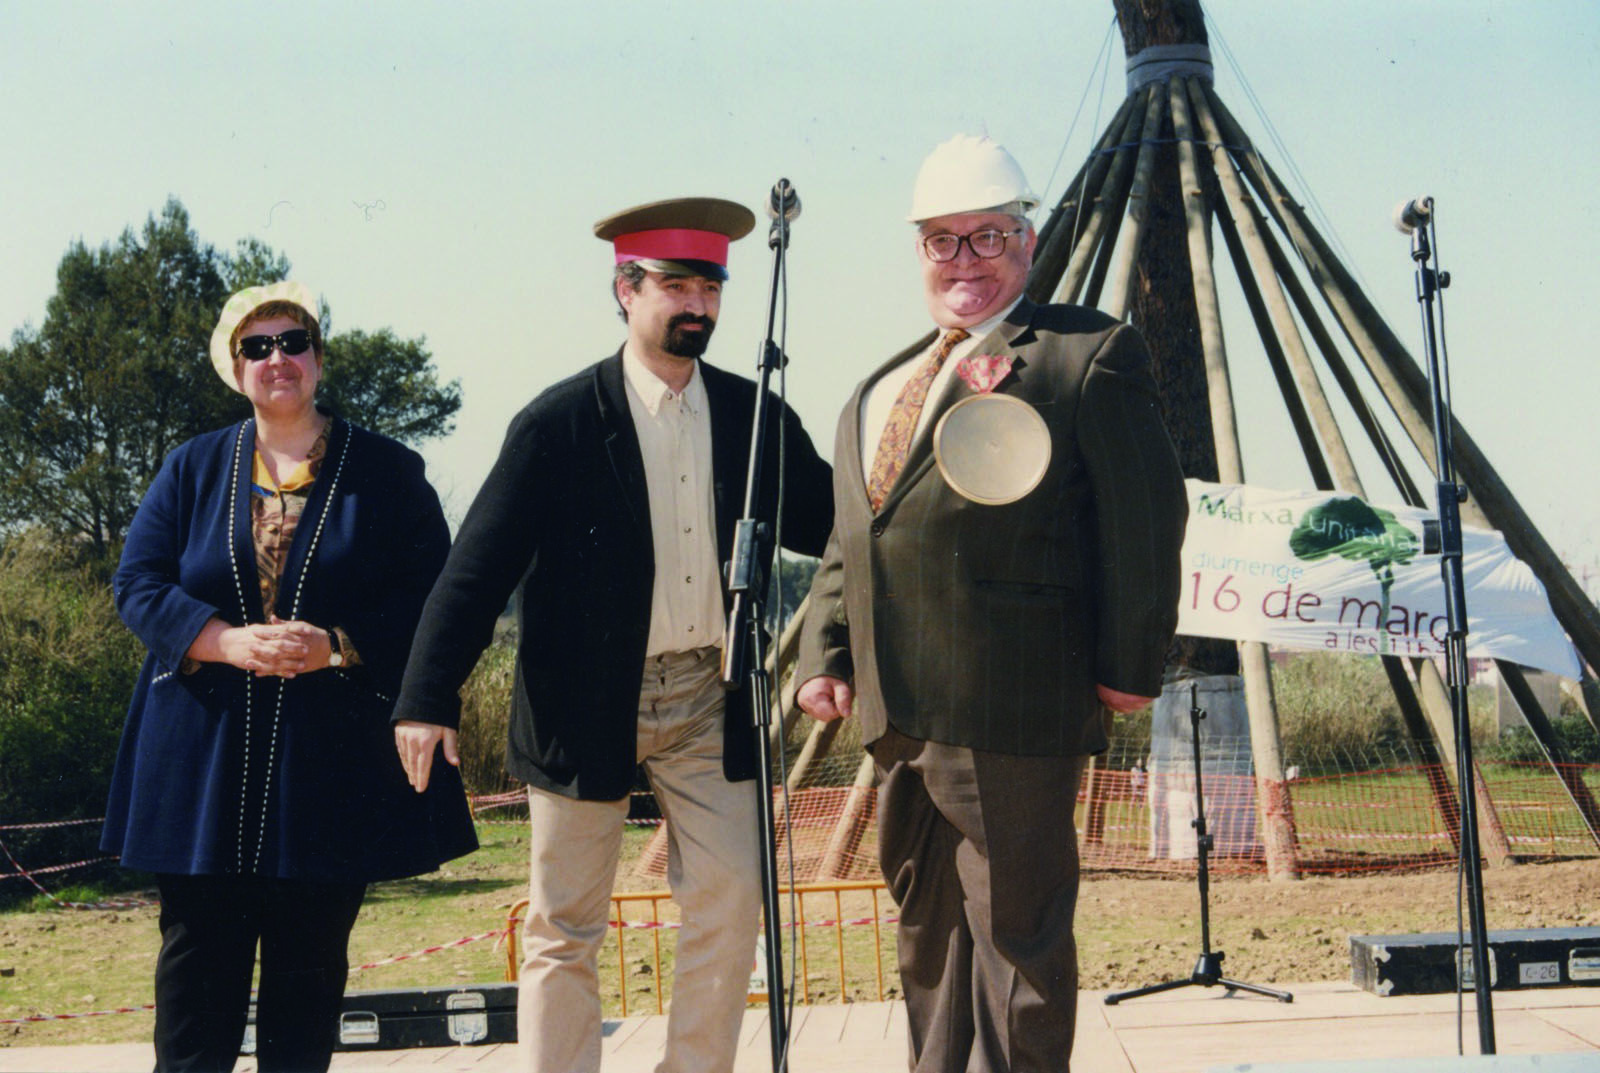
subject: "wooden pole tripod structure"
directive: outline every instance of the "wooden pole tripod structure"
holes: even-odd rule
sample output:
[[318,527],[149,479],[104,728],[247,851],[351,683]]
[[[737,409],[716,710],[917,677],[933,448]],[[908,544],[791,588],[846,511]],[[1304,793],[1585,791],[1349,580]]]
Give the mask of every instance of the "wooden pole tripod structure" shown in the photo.
[[[1432,435],[1425,373],[1376,312],[1215,92],[1199,0],[1114,0],[1128,56],[1128,97],[1045,223],[1028,292],[1036,299],[1095,304],[1132,320],[1148,340],[1170,428],[1189,476],[1236,483],[1245,480],[1217,284],[1213,231],[1221,233],[1233,270],[1315,485],[1365,497],[1366,489],[1331,406],[1323,377],[1330,377],[1349,404],[1399,498],[1412,506],[1428,506],[1325,320],[1330,315],[1425,463],[1431,466]],[[1549,591],[1553,609],[1586,663],[1585,697],[1595,696],[1592,668],[1600,665],[1600,616],[1457,421],[1454,426],[1461,475],[1471,492],[1467,522],[1500,531]],[[1293,820],[1287,804],[1278,729],[1263,645],[1239,644],[1270,876],[1295,875]],[[1385,657],[1385,668],[1406,723],[1424,759],[1442,764],[1460,786],[1445,684],[1431,660]],[[1570,768],[1519,667],[1501,662],[1498,668],[1597,843],[1600,839],[1600,809]],[[1511,861],[1511,847],[1480,778],[1471,775],[1482,814],[1484,853],[1494,865]],[[1458,829],[1457,791],[1442,781],[1434,786],[1436,803],[1453,837]],[[1216,649],[1201,642],[1180,649],[1179,657],[1220,670]]]
[[[1266,357],[1315,487],[1366,497],[1368,491],[1331,404],[1328,380],[1347,403],[1382,469],[1379,499],[1392,494],[1410,506],[1430,508],[1422,492],[1435,478],[1417,481],[1376,415],[1375,402],[1389,407],[1424,467],[1433,468],[1429,386],[1423,369],[1381,317],[1216,92],[1200,0],[1112,0],[1125,41],[1128,94],[1042,225],[1027,293],[1036,300],[1096,305],[1138,327],[1147,339],[1169,429],[1187,476],[1240,484],[1245,481],[1217,273],[1231,270],[1249,309],[1249,323],[1229,326],[1235,337],[1254,336]],[[1469,491],[1464,523],[1498,530],[1547,590],[1553,610],[1586,665],[1580,683],[1590,720],[1600,731],[1600,615],[1458,420],[1452,423],[1458,475]],[[1243,674],[1267,872],[1275,880],[1298,876],[1296,839],[1265,645],[1181,637],[1176,657],[1183,666],[1203,674]],[[1431,781],[1435,805],[1452,840],[1459,836],[1459,788],[1454,731],[1445,683],[1432,660],[1387,656],[1383,665],[1408,731],[1421,757],[1449,776]],[[1501,675],[1594,840],[1600,845],[1600,805],[1573,769],[1520,667],[1497,660]],[[1483,852],[1491,866],[1512,862],[1512,848],[1480,776],[1465,772],[1478,802]],[[867,809],[850,808],[852,830],[835,832],[833,845],[852,845]],[[871,783],[869,758],[858,775],[854,799]],[[1216,234],[1222,237],[1226,258],[1216,257]],[[1085,780],[1092,797],[1100,779]],[[827,751],[822,741],[806,757]]]

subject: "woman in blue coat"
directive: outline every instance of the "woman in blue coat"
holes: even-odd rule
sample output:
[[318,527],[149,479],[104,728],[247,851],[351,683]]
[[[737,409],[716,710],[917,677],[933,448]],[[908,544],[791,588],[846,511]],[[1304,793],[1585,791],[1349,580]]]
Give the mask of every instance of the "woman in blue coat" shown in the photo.
[[242,290],[227,303],[211,341],[211,359],[223,381],[249,398],[254,418],[194,439],[170,453],[131,524],[114,583],[118,611],[149,649],[132,699],[115,769],[102,844],[128,867],[156,873],[160,890],[162,947],[155,971],[157,1069],[231,1070],[243,1036],[258,941],[257,1053],[261,1071],[327,1069],[348,967],[348,938],[368,882],[424,873],[477,847],[462,784],[453,766],[422,795],[411,791],[393,744],[389,717],[421,608],[448,550],[448,530],[418,454],[391,440],[356,428],[314,406],[324,352],[313,297],[301,284],[286,282]]

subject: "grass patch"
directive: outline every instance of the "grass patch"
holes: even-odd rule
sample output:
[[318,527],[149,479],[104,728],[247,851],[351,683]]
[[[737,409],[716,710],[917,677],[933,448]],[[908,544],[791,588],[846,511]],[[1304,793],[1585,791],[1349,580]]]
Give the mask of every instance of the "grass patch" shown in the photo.
[[[0,973],[0,1019],[144,1006],[150,1003],[159,936],[156,907],[111,911],[66,910],[41,897],[0,915]],[[353,968],[503,928],[511,906],[526,895],[528,854],[525,820],[479,824],[480,850],[430,875],[371,886],[349,943]],[[883,925],[875,939],[870,926],[810,929],[801,958],[785,950],[785,964],[800,973],[793,988],[813,1001],[837,1002],[841,991],[834,935],[844,933],[846,995],[855,1000],[878,999],[877,968],[881,964],[888,998],[898,995],[891,925]],[[610,929],[599,956],[603,1007],[607,1018],[623,1015],[621,980],[627,980],[627,1013],[648,1015],[669,1000],[677,929],[624,930],[620,955],[617,929]],[[506,953],[497,939],[484,940],[351,973],[350,991],[446,986],[504,980]],[[0,1045],[82,1044],[141,1041],[150,1038],[154,1015],[145,1012],[0,1027]],[[833,896],[808,896],[802,914],[804,920],[854,919],[873,915],[871,893],[848,892],[835,907]],[[658,885],[634,876],[632,867],[656,828],[626,827],[616,890],[641,892]],[[155,899],[153,887],[112,886],[71,886],[55,892],[61,900],[100,901],[109,897]],[[663,901],[659,919],[676,922],[676,905]],[[878,913],[893,916],[893,901],[880,892]],[[628,919],[649,919],[650,908],[629,906]]]
[[[76,1013],[146,1005],[152,1001],[153,973],[160,940],[156,907],[114,911],[65,911],[38,897],[21,909],[0,913],[0,972],[12,972],[0,978],[0,1020],[43,1014]],[[507,909],[526,892],[527,840],[522,823],[480,825],[481,850],[428,876],[377,884],[370,888],[350,941],[352,967],[503,928]],[[504,979],[504,955],[493,940],[485,940],[351,974],[350,990],[443,986]],[[75,1044],[138,1041],[150,1038],[154,1017],[149,1012],[0,1027],[0,1045]],[[112,891],[96,888],[64,888],[56,895],[66,900],[102,901],[109,895],[155,900],[154,888],[122,888]]]

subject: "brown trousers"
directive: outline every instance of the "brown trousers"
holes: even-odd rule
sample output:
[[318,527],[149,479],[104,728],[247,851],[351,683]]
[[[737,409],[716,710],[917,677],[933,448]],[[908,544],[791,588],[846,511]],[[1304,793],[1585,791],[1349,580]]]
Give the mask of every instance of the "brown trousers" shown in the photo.
[[913,1073],[1012,1073],[1069,1070],[1077,1000],[1077,965],[1073,926],[1079,871],[1073,816],[1084,757],[1013,756],[909,738],[892,729],[870,747],[880,775],[879,810],[880,861],[887,884],[900,907],[899,964],[908,1012],[910,1067]]

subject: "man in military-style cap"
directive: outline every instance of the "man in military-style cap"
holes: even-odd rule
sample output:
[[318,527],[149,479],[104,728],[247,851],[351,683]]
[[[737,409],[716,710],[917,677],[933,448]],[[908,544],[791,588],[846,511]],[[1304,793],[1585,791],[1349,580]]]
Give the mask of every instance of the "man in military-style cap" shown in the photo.
[[[755,217],[742,206],[718,199],[686,198],[643,205],[601,220],[593,230],[615,250],[612,291],[627,329],[618,352],[541,393],[512,421],[498,460],[470,509],[424,612],[394,716],[398,749],[414,787],[425,788],[437,751],[455,764],[458,693],[492,636],[495,619],[515,590],[519,637],[506,770],[528,784],[532,850],[530,901],[522,938],[518,1031],[530,1070],[570,1073],[599,1070],[602,1037],[596,954],[604,936],[629,795],[642,763],[668,826],[670,883],[682,913],[663,1073],[713,1073],[732,1069],[759,917],[760,881],[751,700],[746,689],[724,692],[718,674],[728,605],[722,571],[741,510],[756,392],[755,383],[701,362],[717,320],[731,242],[752,230]],[[787,547],[811,556],[822,552],[832,522],[830,475],[792,411],[773,405],[767,472],[777,473],[780,419],[786,439],[782,533]],[[777,482],[769,482],[760,517],[775,523]]]

